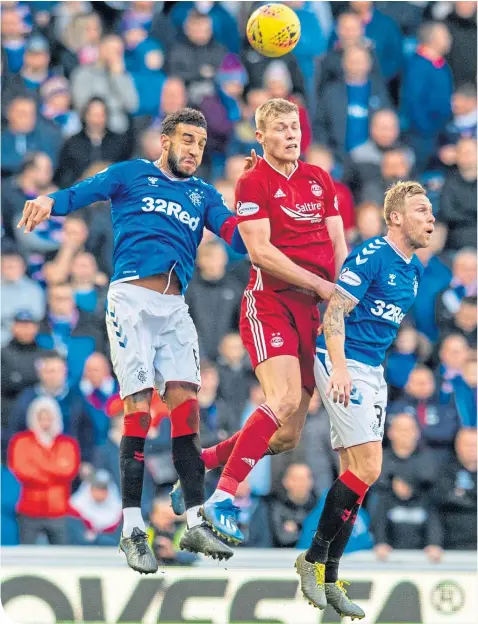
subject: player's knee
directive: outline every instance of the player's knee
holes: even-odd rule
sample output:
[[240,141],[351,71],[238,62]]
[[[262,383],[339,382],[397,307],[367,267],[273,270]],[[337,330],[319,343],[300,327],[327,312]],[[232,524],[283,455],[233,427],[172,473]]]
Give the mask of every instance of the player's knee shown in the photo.
[[353,471],[363,482],[370,486],[376,482],[380,476],[381,470],[381,462],[379,458],[373,457],[368,457],[361,461],[359,466],[355,467]]
[[277,394],[266,401],[274,412],[278,419],[282,422],[293,414],[298,410],[300,404],[301,398],[300,392],[289,391],[283,393]]
[[298,445],[300,441],[300,432],[292,429],[286,428],[284,431],[280,430],[279,438],[281,446],[281,452],[289,451],[295,449]]

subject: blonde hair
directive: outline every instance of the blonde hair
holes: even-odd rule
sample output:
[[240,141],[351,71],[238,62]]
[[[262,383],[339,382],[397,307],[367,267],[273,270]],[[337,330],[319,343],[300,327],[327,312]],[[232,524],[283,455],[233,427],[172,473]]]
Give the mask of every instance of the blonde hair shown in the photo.
[[294,112],[298,114],[299,112],[297,105],[287,100],[280,98],[270,99],[258,108],[255,113],[255,120],[257,129],[264,130],[267,120],[272,117],[276,117],[281,114],[289,114]]
[[420,183],[413,181],[400,181],[390,186],[385,195],[384,206],[384,217],[387,224],[389,227],[391,224],[391,213],[396,212],[403,213],[405,208],[405,200],[420,194],[426,195],[426,191]]

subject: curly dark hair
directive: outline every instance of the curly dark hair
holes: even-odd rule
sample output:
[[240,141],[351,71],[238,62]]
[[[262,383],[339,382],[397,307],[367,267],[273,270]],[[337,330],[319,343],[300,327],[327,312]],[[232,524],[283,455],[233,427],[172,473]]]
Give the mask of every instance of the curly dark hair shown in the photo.
[[184,108],[167,116],[162,123],[161,132],[168,136],[172,136],[176,129],[177,125],[182,123],[196,126],[207,130],[207,122],[205,117],[200,111],[190,108]]

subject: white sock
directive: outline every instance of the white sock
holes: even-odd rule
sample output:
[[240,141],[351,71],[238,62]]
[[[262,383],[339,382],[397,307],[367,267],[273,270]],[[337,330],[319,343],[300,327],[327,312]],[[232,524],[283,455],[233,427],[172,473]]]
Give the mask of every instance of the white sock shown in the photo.
[[208,502],[221,502],[226,500],[230,500],[233,501],[235,496],[231,494],[222,490],[218,489],[213,494],[208,500]]
[[187,509],[186,513],[187,517],[187,524],[188,528],[192,528],[201,524],[203,521],[202,517],[198,513],[200,505],[198,505]]
[[130,537],[134,528],[136,527],[143,531],[147,530],[143,519],[140,507],[133,507],[129,508],[123,508],[123,527],[122,532],[124,537]]

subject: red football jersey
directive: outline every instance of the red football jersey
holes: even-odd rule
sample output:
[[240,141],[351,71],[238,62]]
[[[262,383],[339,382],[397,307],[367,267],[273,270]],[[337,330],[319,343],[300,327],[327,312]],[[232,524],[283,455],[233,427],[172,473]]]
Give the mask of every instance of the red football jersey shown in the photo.
[[[330,281],[334,281],[334,250],[325,222],[326,217],[339,215],[338,202],[333,181],[328,173],[317,166],[299,161],[294,171],[288,176],[278,171],[262,158],[253,169],[244,173],[239,179],[236,186],[236,215],[239,223],[246,221],[269,218],[271,228],[271,243],[297,264],[313,273]],[[287,288],[289,284],[252,266],[249,288],[260,289],[264,288],[276,290]]]

